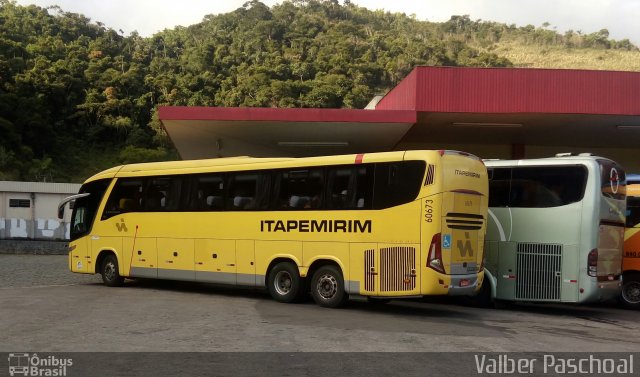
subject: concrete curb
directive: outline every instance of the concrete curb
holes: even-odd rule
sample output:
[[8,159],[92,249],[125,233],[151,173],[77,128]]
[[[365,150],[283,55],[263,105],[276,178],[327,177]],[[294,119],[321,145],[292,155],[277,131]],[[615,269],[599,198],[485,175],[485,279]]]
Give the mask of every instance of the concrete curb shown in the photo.
[[48,241],[26,240],[0,240],[0,254],[22,254],[45,255],[65,255],[68,253],[67,246],[69,241]]

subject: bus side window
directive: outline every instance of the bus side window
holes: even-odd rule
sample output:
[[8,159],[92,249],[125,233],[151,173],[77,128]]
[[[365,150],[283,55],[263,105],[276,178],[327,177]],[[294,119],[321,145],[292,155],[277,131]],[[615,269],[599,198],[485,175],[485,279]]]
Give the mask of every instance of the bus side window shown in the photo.
[[224,194],[225,190],[224,177],[222,174],[203,174],[195,177],[195,195],[192,195],[192,202],[190,206],[191,209],[199,211],[219,211],[224,210]]
[[488,174],[491,178],[489,181],[489,207],[508,207],[512,196],[511,189],[511,168],[488,168]]
[[425,161],[400,161],[402,162],[384,163],[379,163],[375,164],[375,177],[373,185],[373,208],[378,209],[387,208],[407,203],[416,199],[421,187],[425,175],[426,165]]
[[355,172],[352,167],[331,167],[328,176],[329,177],[328,190],[328,209],[348,209],[354,207],[349,204],[353,195],[353,187],[355,184],[353,177]]
[[356,209],[371,209],[373,202],[374,169],[374,165],[365,165],[357,168],[356,169],[355,206]]
[[[510,199],[509,206],[524,208],[548,208],[566,205],[581,201],[584,195],[587,172],[583,166],[573,166],[518,167],[513,169],[512,175]],[[491,191],[492,187],[490,182],[490,207],[492,206],[491,197],[494,193]]]
[[227,208],[232,211],[253,210],[262,210],[267,208],[269,202],[270,186],[270,173],[266,171],[262,172],[244,172],[233,174],[230,179],[229,192],[227,198]]
[[283,170],[276,173],[276,198],[275,209],[284,210],[302,210],[317,209],[321,208],[322,202],[322,195],[324,183],[323,176],[323,169],[315,168],[317,169],[300,169],[287,171]]
[[109,197],[101,217],[101,220],[105,220],[117,215],[124,213],[139,211],[142,198],[143,179],[136,179],[120,178],[116,183]]
[[371,209],[373,204],[373,198],[374,164],[363,164],[355,166],[337,166],[329,169],[328,174],[327,207],[330,209]]
[[152,177],[148,179],[148,181],[144,196],[144,208],[146,211],[155,212],[174,211],[179,210],[182,184],[182,177],[178,175],[179,176],[161,177]]

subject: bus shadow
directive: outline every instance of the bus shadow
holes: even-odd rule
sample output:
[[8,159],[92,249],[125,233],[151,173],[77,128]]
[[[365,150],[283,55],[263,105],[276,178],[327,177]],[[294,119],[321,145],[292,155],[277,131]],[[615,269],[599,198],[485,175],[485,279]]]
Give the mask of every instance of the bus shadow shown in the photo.
[[255,299],[263,299],[268,300],[270,298],[265,290],[260,288],[242,287],[228,285],[197,282],[164,280],[156,279],[137,279],[133,280],[126,280],[124,287],[144,289],[150,289],[166,291],[202,294],[211,294],[220,295],[228,297],[247,297]]
[[[506,303],[502,302],[494,306],[484,309],[493,310],[497,313],[503,312],[508,313],[521,313],[552,316],[555,317],[569,317],[607,324],[619,325],[617,319],[625,320],[630,316],[635,314],[615,302],[600,303],[585,305],[555,304],[522,302],[514,303],[510,302]],[[467,304],[458,302],[458,305],[472,307]]]
[[[413,299],[400,299],[392,300],[388,303],[368,302],[365,297],[353,296],[345,305],[337,311],[355,311],[380,314],[410,316],[426,318],[448,317],[446,318],[472,319],[476,318],[476,314],[455,305],[452,299],[445,297],[432,297]],[[218,295],[227,297],[250,298],[279,306],[283,304],[274,301],[269,295],[265,288],[242,287],[209,283],[148,279],[136,279],[134,280],[126,280],[125,287],[130,288],[159,290],[173,292],[179,292],[209,295]],[[313,300],[309,294],[301,300],[290,305],[302,308],[316,308],[322,310]]]
[[[536,303],[501,303],[498,308],[492,307],[474,307],[456,297],[437,296],[409,299],[394,299],[387,303],[370,302],[365,297],[353,296],[340,311],[354,311],[373,314],[398,315],[425,318],[425,319],[443,317],[460,320],[474,320],[506,314],[518,315],[518,313],[528,314],[545,315],[556,317],[562,316],[609,324],[620,325],[618,319],[626,322],[628,316],[635,316],[636,311],[627,309],[614,302],[588,305],[571,305]],[[258,300],[263,303],[272,303],[279,306],[283,304],[275,302],[269,295],[265,288],[251,287],[242,287],[209,283],[150,279],[126,280],[124,287],[142,289],[148,289],[209,295],[218,295],[226,297],[247,298]],[[319,308],[309,295],[302,300],[291,305],[302,308]],[[92,282],[87,285],[102,286],[102,282]]]
[[388,303],[372,303],[363,298],[356,298],[350,300],[344,307],[345,310],[352,310],[364,312],[392,315],[412,316],[424,318],[440,318],[445,317],[449,319],[473,319],[477,317],[475,313],[460,309],[455,306],[451,306],[444,300],[431,298],[426,300],[420,299],[412,299],[408,300],[402,299],[393,300]]

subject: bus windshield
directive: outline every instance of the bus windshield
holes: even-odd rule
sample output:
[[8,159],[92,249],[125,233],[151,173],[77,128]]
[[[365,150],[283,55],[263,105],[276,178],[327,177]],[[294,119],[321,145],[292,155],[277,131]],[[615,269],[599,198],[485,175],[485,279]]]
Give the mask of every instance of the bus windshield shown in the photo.
[[83,185],[80,190],[80,194],[87,193],[90,195],[75,200],[73,204],[73,209],[71,221],[70,239],[74,240],[87,234],[91,229],[91,224],[92,224],[103,196],[111,180],[99,180]]

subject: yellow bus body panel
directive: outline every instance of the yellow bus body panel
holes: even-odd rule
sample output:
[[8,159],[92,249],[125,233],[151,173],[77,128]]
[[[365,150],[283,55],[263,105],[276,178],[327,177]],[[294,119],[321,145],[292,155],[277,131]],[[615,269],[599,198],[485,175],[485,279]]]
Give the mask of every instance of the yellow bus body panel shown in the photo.
[[[320,263],[334,262],[342,271],[347,292],[352,294],[393,297],[450,294],[460,283],[460,276],[473,277],[476,291],[483,280],[483,272],[472,266],[466,274],[450,275],[452,265],[479,266],[482,262],[488,191],[486,169],[481,161],[456,154],[442,154],[437,151],[410,151],[297,159],[288,158],[258,159],[241,157],[209,160],[180,161],[129,165],[113,168],[91,177],[87,182],[108,178],[158,176],[282,168],[338,165],[409,160],[423,160],[436,171],[433,181],[422,184],[417,198],[411,202],[382,210],[285,211],[155,212],[126,212],[103,220],[99,217],[117,180],[111,182],[100,205],[90,234],[71,242],[73,249],[69,255],[69,267],[74,272],[95,273],[100,252],[110,251],[116,254],[121,276],[197,281],[264,287],[270,266],[280,260],[287,260],[297,265],[301,276],[306,277]],[[454,247],[443,251],[443,261],[447,273],[443,274],[426,266],[433,234],[450,234]],[[479,228],[471,231],[445,230],[449,213],[472,213],[481,218]],[[463,245],[463,254],[454,246]],[[457,169],[460,173],[444,170]]]

